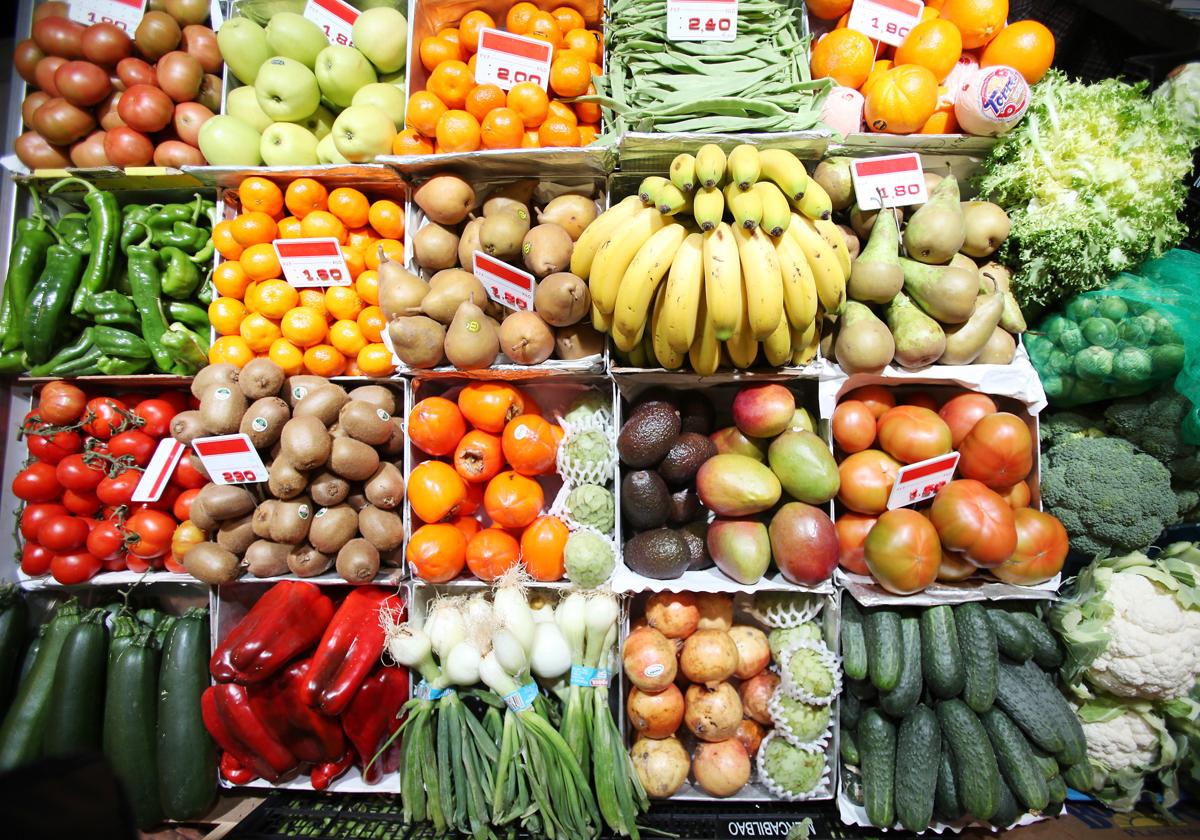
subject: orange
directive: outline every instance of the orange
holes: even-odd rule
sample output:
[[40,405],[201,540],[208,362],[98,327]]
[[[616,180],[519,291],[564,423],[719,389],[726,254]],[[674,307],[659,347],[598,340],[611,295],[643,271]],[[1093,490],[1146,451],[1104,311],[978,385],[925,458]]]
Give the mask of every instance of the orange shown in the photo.
[[[397,155],[416,154],[429,154],[433,152],[433,146],[413,128],[406,128],[397,133],[392,145],[392,153]],[[413,97],[420,96],[422,92],[417,92]],[[408,101],[411,105],[412,99]],[[436,119],[433,124],[436,126]]]
[[468,69],[473,80],[475,77],[477,59],[477,55],[473,53],[467,61]]
[[258,244],[271,242],[276,237],[277,227],[274,219],[267,213],[260,211],[253,211],[237,216],[232,223],[232,235],[239,245],[246,247]]
[[1000,31],[984,49],[980,58],[980,66],[1005,65],[1015,68],[1031,86],[1045,75],[1052,63],[1055,52],[1055,39],[1049,29],[1036,20],[1022,20],[1011,24]]
[[492,149],[519,148],[524,130],[524,125],[520,116],[516,111],[508,107],[502,107],[489,112],[483,119],[481,126],[481,148]]
[[370,206],[368,217],[369,224],[380,237],[390,239],[403,239],[405,227],[405,211],[403,206],[392,200],[383,199],[375,202]]
[[329,315],[335,319],[356,319],[363,307],[362,300],[352,286],[330,286],[325,293],[325,304]]
[[365,338],[372,343],[381,341],[382,332],[386,325],[386,320],[380,307],[374,305],[363,308],[357,319],[357,323]]
[[446,61],[455,60],[460,57],[460,50],[458,44],[438,36],[428,36],[422,39],[419,49],[421,62],[426,70],[432,71],[440,64]]
[[243,181],[239,187],[238,194],[243,212],[252,211],[261,211],[273,217],[282,210],[284,203],[283,195],[277,185],[263,177],[257,176],[251,176]]
[[328,195],[329,211],[349,228],[360,228],[367,224],[370,203],[364,194],[356,189],[341,186]]
[[247,311],[252,312],[257,311],[257,301],[256,292],[258,283],[254,282],[249,282],[242,299]]
[[302,220],[302,228],[303,236],[307,238],[316,237],[331,237],[337,239],[340,243],[344,243],[349,235],[344,223],[330,212],[317,210],[310,213]]
[[295,216],[289,216],[279,221],[277,225],[277,238],[283,239],[300,238],[303,236],[301,219]]
[[439,64],[431,73],[425,88],[438,97],[449,109],[463,109],[467,95],[475,84],[473,74],[465,62],[458,60],[451,60]]
[[374,242],[381,238],[372,228],[364,226],[355,229],[349,230],[347,236],[346,247],[365,251]]
[[241,323],[239,327],[239,334],[246,342],[250,349],[256,353],[266,353],[274,341],[282,336],[279,324],[259,313],[250,313]]
[[538,131],[536,129],[525,131],[522,137],[521,144],[521,148],[540,148],[541,144],[539,138]]
[[264,243],[250,246],[245,251],[239,261],[247,277],[254,281],[270,280],[281,276],[282,270],[276,252],[271,244]]
[[556,118],[570,123],[573,125],[578,125],[578,118],[572,106],[557,100],[550,100],[548,107],[547,119],[551,119]]
[[875,82],[866,98],[864,110],[864,117],[871,131],[899,134],[908,134],[918,131],[932,115],[937,105],[937,82],[931,70],[918,65],[900,65],[886,72]]
[[529,30],[533,16],[540,11],[532,2],[518,2],[510,8],[506,15],[505,28],[510,32],[520,35],[526,34]]
[[580,146],[587,146],[596,140],[599,135],[599,126],[595,124],[584,124],[577,127],[580,137]]
[[482,29],[496,29],[496,24],[493,18],[485,12],[478,10],[473,10],[464,15],[459,22],[459,28],[461,47],[469,53],[473,54],[477,51],[480,33]]
[[557,46],[561,42],[562,32],[555,18],[548,12],[538,11],[531,17],[528,30],[524,33],[526,37],[535,38],[547,41],[553,46]]
[[941,99],[940,94],[947,89],[940,87],[939,92],[939,100],[936,110],[919,130],[920,134],[951,134],[960,132],[959,124],[956,117],[954,103],[952,99],[947,100]]
[[1004,27],[1008,14],[1009,4],[1008,0],[947,0],[940,7],[940,18],[954,24],[962,34],[963,48],[974,49],[988,44]]
[[350,279],[353,280],[359,276],[365,269],[365,258],[363,249],[344,246],[340,249],[350,275]]
[[[572,106],[575,114],[579,122],[588,123],[599,123],[602,116],[601,108],[599,104],[592,102],[575,101]],[[594,84],[589,84],[585,95],[595,95],[597,91]]]
[[436,129],[436,135],[439,151],[444,153],[463,152],[473,152],[480,148],[480,126],[475,117],[463,110],[449,110],[439,118]]
[[212,237],[215,248],[224,258],[231,260],[237,260],[241,255],[243,247],[233,235],[233,220],[224,220],[213,226]]
[[288,185],[284,197],[284,202],[289,212],[293,215],[301,218],[311,211],[327,209],[328,192],[324,186],[312,178],[299,178]]
[[239,300],[243,298],[247,287],[250,282],[238,261],[234,260],[227,260],[218,265],[214,270],[212,276],[213,285],[216,291],[220,295],[234,298]]
[[545,91],[540,87],[530,82],[520,82],[510,89],[507,96],[507,106],[517,112],[526,128],[536,128],[547,118],[549,100]]
[[835,20],[844,14],[848,13],[854,0],[806,0],[805,7],[814,17],[824,20]]
[[428,137],[432,137],[435,131],[437,120],[447,109],[446,105],[433,93],[426,91],[415,92],[409,99],[406,108],[405,120],[407,126]]
[[563,39],[563,44],[565,48],[582,56],[590,63],[598,60],[600,56],[599,42],[592,32],[579,26],[566,32]]
[[841,86],[858,89],[868,77],[875,55],[871,40],[861,33],[851,29],[835,29],[824,36],[812,47],[811,60],[811,71],[814,78],[832,78]]
[[364,375],[358,365],[356,358],[352,357],[347,360],[345,369],[343,373],[344,376],[352,377],[356,377]]
[[465,58],[466,52],[462,45],[460,32],[458,28],[451,26],[442,29],[437,32],[437,37],[450,42],[458,49],[458,58]]
[[875,61],[870,71],[867,78],[860,88],[860,92],[865,96],[873,85],[886,71],[890,70],[893,65],[892,60],[883,59]]
[[370,343],[360,350],[356,359],[357,366],[363,375],[377,377],[390,376],[394,371],[394,361],[391,353],[383,343]]
[[232,335],[237,334],[239,325],[248,312],[242,302],[232,297],[223,297],[215,298],[208,306],[208,316],[211,324],[219,335]]
[[341,375],[346,366],[346,360],[342,353],[332,346],[325,344],[319,344],[305,350],[303,356],[304,366],[311,374],[328,377]]
[[940,17],[940,13],[939,10],[928,5],[926,5],[922,11],[921,20],[922,22]]
[[320,313],[320,316],[323,321],[327,319],[327,311],[325,305],[324,292],[318,288],[306,288],[299,291],[298,306],[313,309]]
[[368,343],[355,320],[342,319],[337,321],[328,329],[329,341],[337,350],[350,357],[356,357],[359,351],[365,347]]
[[932,19],[920,23],[912,29],[895,51],[894,63],[898,65],[915,64],[928,68],[934,75],[936,80],[940,82],[954,69],[962,53],[962,41],[960,31],[952,24],[942,19]]
[[557,23],[561,32],[565,34],[571,30],[584,28],[587,25],[581,13],[575,9],[568,6],[561,6],[551,11],[551,14]]
[[375,243],[366,252],[364,256],[367,269],[372,270],[378,269],[381,261],[380,254],[381,249],[388,259],[404,263],[404,243],[399,241],[390,239],[382,239]]
[[560,118],[553,117],[548,119],[538,128],[538,138],[542,147],[579,147],[580,137],[577,126]]
[[298,291],[283,280],[272,279],[259,284],[255,293],[258,311],[270,318],[281,319],[289,310],[298,305],[299,297]]
[[482,84],[474,87],[466,97],[465,110],[478,120],[482,121],[485,115],[491,110],[506,106],[506,96],[504,91],[494,84]]
[[325,338],[328,332],[325,317],[321,311],[305,306],[298,306],[289,310],[283,317],[280,324],[282,336],[298,347],[305,348],[321,343]]
[[268,357],[283,369],[286,376],[298,375],[303,369],[303,352],[284,337],[273,342],[268,352]]
[[356,291],[365,303],[373,305],[378,303],[379,283],[378,271],[374,270],[365,270],[357,275],[354,286]]
[[561,54],[555,58],[552,64],[550,76],[550,87],[557,95],[567,98],[584,95],[592,82],[589,62],[581,55],[571,52]]
[[240,336],[232,335],[219,337],[209,348],[209,363],[214,365],[228,363],[240,368],[244,366],[254,358],[254,353]]

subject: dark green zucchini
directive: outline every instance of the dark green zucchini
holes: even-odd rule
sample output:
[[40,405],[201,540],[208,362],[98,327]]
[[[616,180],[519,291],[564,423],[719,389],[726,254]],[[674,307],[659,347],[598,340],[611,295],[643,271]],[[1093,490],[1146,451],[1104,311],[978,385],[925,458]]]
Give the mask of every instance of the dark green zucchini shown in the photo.
[[43,748],[45,755],[62,755],[99,751],[101,744],[101,721],[104,703],[104,687],[108,638],[103,612],[93,610],[70,630],[58,658],[51,695]]
[[209,684],[209,625],[206,609],[190,610],[175,621],[164,642],[158,685],[157,759],[159,775],[159,793],[165,818],[176,820],[194,819],[206,813],[212,805],[216,794],[216,760],[214,744],[204,725],[201,714],[201,696]]
[[161,821],[163,814],[159,793],[156,750],[157,688],[159,651],[154,647],[150,629],[140,632],[121,653],[109,674],[104,709],[104,739],[105,751],[130,800],[138,828],[146,829]]
[[27,638],[28,610],[22,593],[19,587],[12,584],[0,586],[0,713],[6,710],[16,688],[19,674],[19,667]]

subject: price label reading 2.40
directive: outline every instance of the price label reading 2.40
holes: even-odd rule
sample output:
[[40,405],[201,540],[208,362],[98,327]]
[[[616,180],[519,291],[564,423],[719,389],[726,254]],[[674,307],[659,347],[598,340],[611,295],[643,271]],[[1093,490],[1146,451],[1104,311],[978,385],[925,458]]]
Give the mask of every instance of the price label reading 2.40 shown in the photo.
[[68,17],[72,20],[87,25],[102,23],[111,23],[129,35],[133,35],[143,16],[145,0],[71,0],[68,9]]
[[920,0],[854,0],[846,27],[860,32],[871,38],[897,47],[905,38],[911,29],[921,21],[924,5]]
[[884,207],[896,207],[924,203],[928,197],[919,154],[914,153],[877,157],[854,161],[851,166],[851,175],[857,203],[862,210],[872,210]]
[[331,45],[353,46],[352,35],[352,28],[360,13],[357,9],[342,0],[308,0],[305,6],[303,15],[321,27]]
[[352,278],[336,238],[319,238],[274,240],[273,244],[285,278],[290,285],[296,288],[336,286],[346,286],[351,284]]
[[673,41],[703,41],[707,40],[732,41],[736,39],[737,33],[738,7],[737,0],[667,0],[667,38]]
[[479,47],[476,54],[475,77],[476,84],[494,84],[506,91],[521,82],[529,82],[546,90],[548,84],[554,47],[546,41],[519,36],[493,29],[481,29]]

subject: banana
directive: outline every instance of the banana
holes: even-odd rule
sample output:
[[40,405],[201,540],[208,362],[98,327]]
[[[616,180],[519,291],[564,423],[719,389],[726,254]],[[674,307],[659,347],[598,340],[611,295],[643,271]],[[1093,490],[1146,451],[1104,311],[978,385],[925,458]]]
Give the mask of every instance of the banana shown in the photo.
[[641,247],[656,232],[664,226],[666,220],[655,208],[643,208],[609,237],[596,253],[589,278],[589,286],[593,301],[602,312],[609,314],[613,312],[622,278]]
[[725,348],[735,369],[747,369],[753,365],[758,351],[758,342],[754,337],[747,314],[748,305],[745,299],[746,290],[743,283],[742,293],[743,297],[742,317],[735,331],[725,343]]
[[670,267],[674,255],[687,235],[686,229],[682,224],[674,223],[662,227],[649,237],[638,251],[626,270],[620,282],[613,312],[612,333],[620,349],[629,350],[622,345],[622,339],[640,335],[649,316],[650,307],[659,285]]
[[694,341],[688,351],[688,359],[694,371],[703,376],[712,375],[719,368],[721,359],[721,344],[716,338],[712,321],[707,316],[706,304],[702,295],[697,313],[696,334]]
[[600,333],[609,333],[611,330],[611,324],[612,320],[611,313],[607,314],[602,312],[598,309],[593,301],[591,307],[591,316],[590,321],[593,328]]
[[659,176],[646,176],[639,185],[638,192],[639,197],[645,206],[652,207],[656,205],[658,194],[663,185],[670,183],[666,178]]
[[732,230],[727,223],[722,222],[715,229],[704,234],[703,252],[705,297],[709,319],[712,323],[717,340],[721,341],[728,340],[742,319],[743,302],[740,260]]
[[628,359],[627,363],[629,367],[636,368],[646,368],[650,366],[649,362],[650,358],[647,346],[644,342],[638,341],[634,347],[626,354]]
[[781,272],[774,246],[769,237],[759,228],[749,231],[742,228],[733,228],[733,235],[738,246],[747,310],[746,315],[754,341],[761,341],[767,338],[777,329],[784,310],[784,303]]
[[792,236],[784,235],[774,244],[781,271],[785,311],[789,322],[793,329],[805,329],[815,319],[818,301],[815,280],[806,258],[796,239]]
[[758,193],[752,190],[742,191],[732,184],[728,184],[724,189],[725,201],[734,218],[736,225],[748,229],[753,229],[760,223],[763,211],[762,202]]
[[787,198],[793,201],[799,201],[804,195],[809,185],[810,178],[802,162],[792,152],[782,149],[769,149],[760,151],[761,176],[777,185]]
[[819,219],[811,222],[815,229],[832,248],[837,256],[842,269],[842,273],[848,278],[851,270],[851,258],[846,240],[841,230],[834,222],[824,219]]
[[762,206],[762,216],[760,225],[763,230],[772,236],[780,236],[785,232],[791,221],[791,209],[787,200],[782,191],[775,185],[768,181],[759,181],[752,185],[752,191],[759,196]]
[[693,216],[703,231],[712,230],[720,223],[724,215],[725,207],[724,195],[721,189],[716,187],[702,187],[695,192],[693,199]]
[[668,181],[661,185],[657,193],[656,200],[659,212],[665,215],[674,215],[682,211],[690,205],[690,194],[686,194],[672,182]]
[[820,340],[820,333],[818,326],[820,319],[815,319],[804,331],[791,330],[792,354],[791,362],[793,366],[804,366],[815,360]]
[[652,348],[656,359],[661,367],[668,370],[675,370],[681,366],[686,355],[686,351],[677,351],[668,344],[662,325],[662,319],[667,290],[665,285],[660,285],[655,300],[652,312],[650,326]]
[[685,353],[694,342],[698,311],[703,294],[704,267],[703,254],[703,235],[693,232],[686,237],[676,252],[664,287],[665,303],[665,313],[659,324],[667,343],[674,352]]
[[819,300],[827,311],[836,312],[845,300],[846,284],[846,276],[842,274],[841,266],[836,254],[826,241],[811,227],[805,223],[805,218],[795,214],[786,235],[793,236],[803,252],[814,277]]
[[614,205],[590,223],[575,242],[571,257],[571,272],[585,280],[588,279],[591,266],[597,251],[618,227],[628,221],[639,210],[644,207],[638,195],[633,195]]
[[679,190],[685,193],[691,193],[696,185],[695,173],[696,167],[696,158],[688,153],[681,153],[674,158],[669,169],[670,180]]
[[762,343],[763,352],[768,364],[773,367],[783,366],[789,362],[792,356],[791,334],[787,317],[781,317],[776,329]]
[[726,168],[729,182],[742,191],[749,190],[759,178],[761,173],[761,167],[758,148],[747,144],[740,144],[733,149],[728,156]]
[[806,190],[801,198],[793,200],[794,207],[803,215],[812,219],[829,219],[832,214],[832,201],[825,189],[814,179],[810,178]]
[[720,186],[724,179],[726,167],[726,157],[724,151],[718,146],[714,144],[705,144],[699,148],[696,155],[695,170],[695,176],[697,181],[701,186],[710,188]]

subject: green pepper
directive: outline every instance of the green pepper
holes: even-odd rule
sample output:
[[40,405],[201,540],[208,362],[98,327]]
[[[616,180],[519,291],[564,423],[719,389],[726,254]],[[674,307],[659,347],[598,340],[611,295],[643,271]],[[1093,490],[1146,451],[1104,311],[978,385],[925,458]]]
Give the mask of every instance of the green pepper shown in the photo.
[[17,349],[10,351],[0,353],[0,374],[13,374],[20,373],[26,369],[28,360],[26,356],[22,350]]
[[54,227],[55,231],[62,242],[69,245],[86,255],[90,252],[90,241],[88,233],[88,216],[80,212],[74,212],[63,215]]
[[163,372],[170,372],[174,362],[169,349],[163,346],[161,341],[168,328],[163,308],[161,279],[157,252],[143,244],[128,250],[129,274],[133,300],[141,316],[142,336],[149,346],[156,365]]
[[85,189],[84,202],[90,211],[88,219],[88,232],[91,251],[87,267],[71,304],[71,313],[77,315],[82,313],[86,297],[105,290],[110,283],[118,253],[121,230],[121,211],[115,195],[109,192],[100,190],[90,183],[80,178],[73,177],[60,180],[48,190],[52,195],[66,184],[81,184]]
[[197,335],[180,323],[174,323],[162,339],[163,346],[169,349],[177,362],[171,372],[183,376],[193,375],[208,363],[205,342]]
[[153,211],[151,207],[143,205],[127,205],[123,210],[120,243],[120,247],[123,252],[144,237],[148,231],[145,223]]
[[186,327],[204,333],[208,333],[211,326],[206,309],[198,305],[186,302],[172,300],[166,302],[165,312],[169,320],[181,322]]
[[51,232],[47,231],[44,218],[21,219],[17,224],[9,260],[2,301],[0,305],[0,334],[2,338],[2,349],[7,351],[21,347],[20,326],[24,319],[27,303],[36,279],[44,267],[48,249],[55,240]]
[[215,290],[211,278],[211,271],[208,276],[197,293],[196,297],[197,301],[205,306],[210,305],[215,297]]
[[192,295],[200,284],[202,279],[199,270],[186,253],[178,248],[168,246],[159,250],[159,255],[164,267],[162,281],[163,293],[169,297],[180,299],[184,299]]
[[150,359],[152,355],[146,341],[139,336],[131,332],[107,326],[97,326],[93,328],[94,343],[107,355],[135,359]]
[[149,364],[149,359],[134,359],[101,355],[96,365],[100,373],[106,376],[128,376],[142,372]]
[[93,344],[82,357],[67,363],[51,372],[49,376],[64,377],[92,376],[101,374],[99,363],[103,357],[102,352]]
[[195,263],[200,264],[211,262],[215,249],[215,243],[210,234],[207,242],[200,250],[190,257],[190,260]]
[[128,297],[114,290],[110,290],[90,297],[85,303],[85,313],[90,316],[94,323],[107,326],[140,328],[140,320],[135,305]]
[[72,344],[59,350],[54,356],[45,362],[29,369],[29,375],[34,376],[49,376],[54,370],[80,358],[94,347],[93,328],[89,327],[83,330],[79,338]]
[[41,364],[52,356],[54,343],[66,332],[64,317],[68,314],[74,294],[80,283],[84,269],[84,255],[66,244],[55,244],[48,248],[45,266],[30,295],[25,318],[20,323],[21,344],[33,365]]
[[212,202],[205,202],[198,192],[189,203],[173,203],[162,206],[146,220],[148,226],[153,230],[169,231],[176,222],[184,221],[195,224],[204,210],[204,205]]
[[185,221],[176,221],[170,231],[152,230],[152,244],[157,247],[173,247],[180,248],[192,255],[207,245],[211,235],[209,231]]

